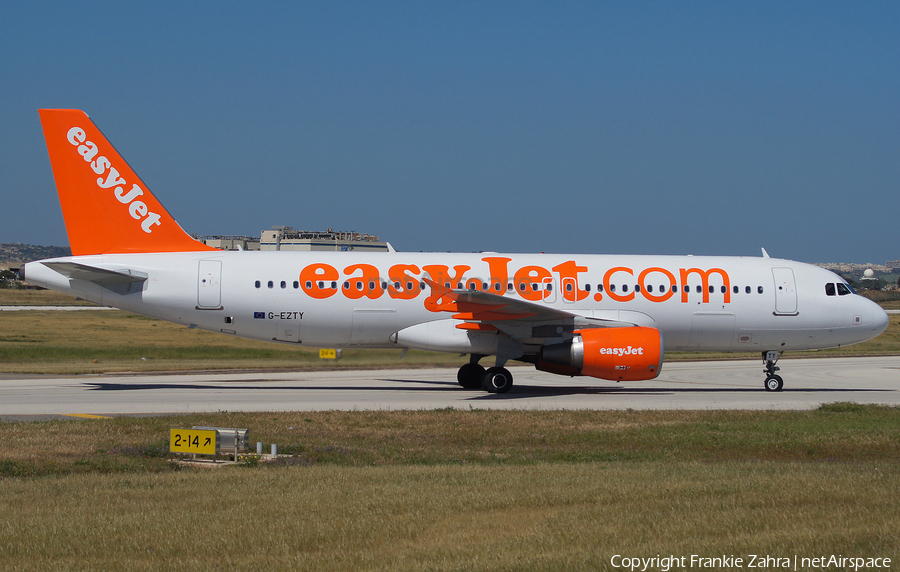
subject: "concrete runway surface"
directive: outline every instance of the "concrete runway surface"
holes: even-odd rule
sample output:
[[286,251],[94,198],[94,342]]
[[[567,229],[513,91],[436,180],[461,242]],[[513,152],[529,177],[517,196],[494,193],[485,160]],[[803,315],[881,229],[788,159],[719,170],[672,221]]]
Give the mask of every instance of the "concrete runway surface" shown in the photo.
[[803,410],[838,401],[900,405],[900,356],[892,357],[798,359],[782,359],[779,363],[785,382],[783,392],[771,393],[763,389],[762,361],[666,362],[660,377],[653,381],[618,383],[588,378],[570,378],[537,372],[532,367],[510,367],[516,383],[511,392],[500,395],[462,389],[456,382],[456,369],[407,369],[358,371],[83,375],[79,376],[0,375],[0,420],[36,419],[66,415],[149,415],[170,413],[226,411],[379,410],[453,408],[512,409],[784,409]]

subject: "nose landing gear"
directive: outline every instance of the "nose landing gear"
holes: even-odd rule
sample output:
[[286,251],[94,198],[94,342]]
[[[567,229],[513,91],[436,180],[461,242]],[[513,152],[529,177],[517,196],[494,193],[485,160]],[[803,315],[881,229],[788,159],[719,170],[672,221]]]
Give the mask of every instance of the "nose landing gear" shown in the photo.
[[766,378],[764,382],[764,386],[767,391],[772,391],[774,392],[781,391],[783,386],[783,379],[775,373],[781,369],[776,366],[779,356],[779,351],[767,351],[762,353],[762,356],[765,363],[764,373],[766,374]]

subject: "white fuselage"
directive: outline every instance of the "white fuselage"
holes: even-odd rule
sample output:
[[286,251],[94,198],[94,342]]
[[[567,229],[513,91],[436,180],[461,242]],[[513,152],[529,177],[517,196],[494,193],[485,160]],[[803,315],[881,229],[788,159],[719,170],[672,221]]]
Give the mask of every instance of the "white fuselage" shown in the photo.
[[[290,252],[204,252],[78,256],[28,263],[25,273],[29,282],[111,306],[160,319],[247,338],[323,347],[399,347],[390,337],[398,331],[427,322],[452,319],[450,313],[436,308],[434,291],[425,279],[444,283],[454,290],[475,289],[535,303],[578,316],[655,327],[663,333],[665,351],[747,351],[820,349],[851,344],[870,339],[887,328],[887,315],[876,304],[847,290],[841,277],[813,265],[772,258],[601,255]],[[92,267],[147,275],[135,292],[119,293],[94,282],[65,277],[41,262],[74,262]]]

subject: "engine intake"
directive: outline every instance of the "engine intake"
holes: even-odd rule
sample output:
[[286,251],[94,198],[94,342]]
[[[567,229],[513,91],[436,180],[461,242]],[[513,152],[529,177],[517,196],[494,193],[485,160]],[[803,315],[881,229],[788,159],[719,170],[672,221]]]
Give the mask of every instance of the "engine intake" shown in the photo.
[[571,341],[542,347],[536,366],[538,370],[567,375],[584,375],[613,381],[637,381],[654,379],[659,375],[662,365],[664,349],[662,332],[655,328],[635,326],[616,328],[600,328],[577,330]]

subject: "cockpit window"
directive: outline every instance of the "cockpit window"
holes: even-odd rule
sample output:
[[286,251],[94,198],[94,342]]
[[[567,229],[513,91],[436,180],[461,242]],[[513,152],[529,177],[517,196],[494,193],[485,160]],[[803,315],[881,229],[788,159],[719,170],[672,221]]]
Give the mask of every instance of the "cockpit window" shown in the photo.
[[825,286],[825,291],[827,296],[835,296],[836,294],[835,284],[833,283],[827,283]]
[[838,283],[837,286],[837,290],[839,295],[842,296],[847,295],[853,293],[853,292],[849,286],[849,285],[842,283]]

